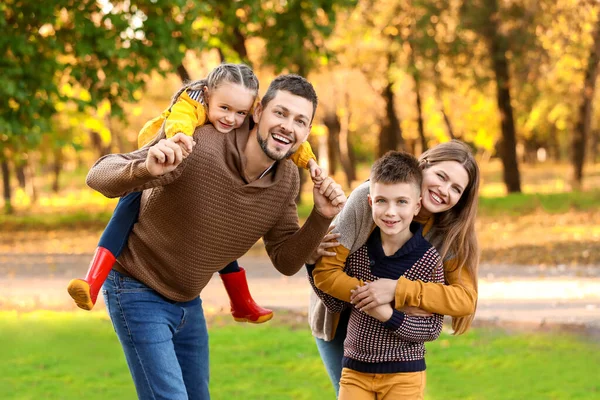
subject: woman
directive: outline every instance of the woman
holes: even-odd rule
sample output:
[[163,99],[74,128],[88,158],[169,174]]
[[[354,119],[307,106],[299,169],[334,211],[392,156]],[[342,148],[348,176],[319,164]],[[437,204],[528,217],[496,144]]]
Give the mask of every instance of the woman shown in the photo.
[[[396,281],[381,279],[354,290],[351,301],[360,310],[368,310],[379,305],[395,301],[396,308],[413,315],[423,315],[435,313],[453,316],[452,324],[455,334],[462,334],[468,330],[474,316],[477,300],[477,275],[479,252],[474,226],[478,202],[479,170],[472,153],[467,145],[456,140],[441,144],[423,153],[419,158],[423,174],[421,210],[415,220],[424,225],[423,233],[426,239],[434,245],[443,259],[446,284],[411,281],[403,277]],[[346,333],[347,315],[329,314],[313,293],[309,314],[309,322],[323,361],[337,394],[342,366],[343,344]],[[338,226],[324,238],[324,242],[307,263],[312,264],[322,255],[336,256],[328,250],[340,243],[329,241],[339,237],[338,231],[354,232],[355,240],[349,251],[354,251],[365,243],[373,227],[373,223],[367,198],[369,186],[368,181],[354,190],[338,219],[352,226]],[[343,213],[347,218],[340,218]]]

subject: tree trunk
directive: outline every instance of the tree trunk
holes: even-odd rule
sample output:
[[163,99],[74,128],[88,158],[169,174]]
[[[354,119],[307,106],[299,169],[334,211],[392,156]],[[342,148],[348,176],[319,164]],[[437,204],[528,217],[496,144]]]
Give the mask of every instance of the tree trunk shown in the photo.
[[591,134],[590,147],[590,154],[588,158],[589,159],[591,163],[596,163],[598,160],[598,148],[600,144],[600,130],[596,129],[592,130]]
[[422,109],[422,101],[420,91],[420,83],[419,79],[418,72],[414,72],[413,76],[415,83],[416,100],[418,128],[421,146],[421,153],[426,151],[428,148],[427,140],[426,139],[424,129],[424,123]]
[[57,148],[54,152],[54,161],[52,170],[53,172],[53,178],[52,191],[56,194],[60,188],[60,184],[59,180],[62,169],[63,163],[63,155],[62,148]]
[[548,138],[547,142],[549,158],[555,162],[561,162],[561,154],[557,136],[557,130],[556,126],[553,122],[550,126]]
[[26,183],[25,168],[26,162],[22,162],[15,166],[15,173],[19,187],[22,189],[26,189]]
[[34,174],[34,168],[31,166],[35,163],[32,160],[32,156],[31,154],[27,162],[26,162],[24,170],[26,178],[27,188],[27,192],[30,197],[32,203],[37,203],[37,191],[35,183]]
[[183,84],[184,84],[192,79],[191,78],[187,70],[183,64],[180,64],[177,68],[177,73],[179,77]]
[[12,196],[10,182],[10,171],[8,162],[5,158],[0,161],[0,167],[2,171],[3,186],[4,202],[4,210],[6,214],[12,214],[13,210],[12,204],[11,202]]
[[516,151],[516,132],[511,102],[510,87],[510,73],[506,56],[507,50],[506,38],[500,32],[499,28],[497,0],[487,0],[492,11],[489,25],[488,38],[497,87],[497,102],[501,119],[501,125],[502,137],[498,147],[503,167],[503,177],[508,193],[521,192],[521,183]]
[[351,115],[349,105],[348,91],[346,91],[344,108],[342,109],[340,121],[339,146],[341,164],[346,176],[348,189],[352,187],[352,183],[356,178],[356,171],[355,167],[352,147],[350,141],[349,127]]
[[92,145],[92,146],[98,153],[99,154],[99,158],[104,156],[110,153],[110,143],[108,146],[104,146],[100,135],[97,131],[91,130],[90,133],[90,137]]
[[250,59],[249,61],[247,48],[245,44],[246,39],[242,32],[240,31],[239,26],[233,27],[233,39],[234,43],[232,43],[232,47],[238,54],[242,61],[246,63],[251,66]]
[[339,149],[339,141],[341,126],[339,118],[333,107],[327,110],[323,120],[324,125],[328,128],[327,145],[327,152],[329,163],[329,175],[334,175],[337,169]]
[[386,117],[381,127],[379,142],[379,156],[381,156],[390,150],[396,150],[403,149],[405,147],[399,119],[395,111],[395,100],[393,90],[393,83],[389,80],[382,94],[382,96],[386,103]]
[[593,101],[598,70],[598,64],[600,60],[600,20],[599,18],[593,36],[594,43],[588,58],[588,64],[585,73],[584,84],[582,92],[582,96],[578,119],[574,132],[572,143],[573,181],[574,187],[580,189],[582,184],[583,174],[583,169],[585,158],[585,150],[588,138],[590,135],[591,119],[593,110]]

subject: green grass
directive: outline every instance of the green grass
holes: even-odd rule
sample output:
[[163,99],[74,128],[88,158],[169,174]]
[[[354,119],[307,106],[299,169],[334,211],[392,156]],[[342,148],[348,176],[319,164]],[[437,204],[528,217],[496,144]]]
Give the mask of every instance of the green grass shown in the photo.
[[103,212],[87,212],[79,210],[75,210],[71,212],[67,212],[47,214],[40,214],[32,213],[24,215],[0,215],[0,224],[4,229],[13,231],[20,230],[44,230],[67,229],[75,229],[84,228],[88,229],[95,228],[101,229],[105,227],[111,216],[112,212],[107,211]]
[[[600,346],[588,339],[565,334],[507,334],[500,331],[480,328],[462,337],[453,337],[445,334],[437,341],[428,345],[427,400],[449,399],[597,399],[600,393]],[[0,399],[134,399],[135,392],[119,345],[110,323],[102,314],[39,312],[27,314],[0,312],[0,395]],[[214,400],[239,398],[250,399],[332,399],[333,393],[309,331],[303,324],[285,325],[276,321],[261,326],[230,324],[227,319],[216,319],[210,323],[211,367],[211,393]]]
[[585,192],[571,192],[544,194],[532,194],[516,193],[501,197],[480,197],[479,210],[479,216],[520,215],[525,215],[533,212],[540,211],[548,213],[565,213],[571,210],[580,211],[588,211],[596,208],[600,202],[600,190],[594,190]]

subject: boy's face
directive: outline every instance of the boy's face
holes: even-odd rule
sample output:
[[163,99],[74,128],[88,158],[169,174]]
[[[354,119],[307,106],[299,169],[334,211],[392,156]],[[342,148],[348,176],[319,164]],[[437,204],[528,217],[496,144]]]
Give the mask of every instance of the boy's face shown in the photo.
[[369,203],[372,208],[372,216],[375,223],[385,235],[392,236],[404,233],[408,230],[414,216],[418,214],[421,204],[420,192],[414,183],[405,183],[387,184],[375,182],[370,186]]
[[223,133],[227,133],[240,127],[249,113],[256,97],[254,93],[240,84],[227,82],[220,85],[215,89],[208,92],[207,97],[208,119],[219,132]]
[[263,108],[261,104],[257,105],[254,115],[254,119],[257,124],[257,139],[262,149],[269,158],[276,161],[285,159],[296,151],[307,138],[310,132],[313,106],[309,100],[286,91],[279,90],[271,101]]

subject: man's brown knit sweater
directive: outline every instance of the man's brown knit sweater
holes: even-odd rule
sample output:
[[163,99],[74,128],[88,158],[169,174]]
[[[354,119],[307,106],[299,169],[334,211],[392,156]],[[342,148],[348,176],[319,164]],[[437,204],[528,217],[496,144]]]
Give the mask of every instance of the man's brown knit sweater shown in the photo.
[[144,148],[129,154],[110,154],[98,160],[88,174],[87,185],[109,197],[117,197],[135,191],[145,190],[139,218],[118,261],[120,268],[171,300],[188,301],[198,296],[213,274],[240,257],[262,236],[273,265],[284,275],[293,275],[302,267],[305,260],[316,247],[326,232],[331,221],[313,210],[303,227],[299,228],[295,199],[299,188],[299,179],[296,166],[289,160],[277,162],[272,171],[260,179],[250,182],[244,171],[245,162],[244,149],[248,139],[247,124],[227,134],[218,133],[210,124],[199,128],[194,132],[195,148],[176,170],[157,178],[151,176],[144,165],[148,149]]

